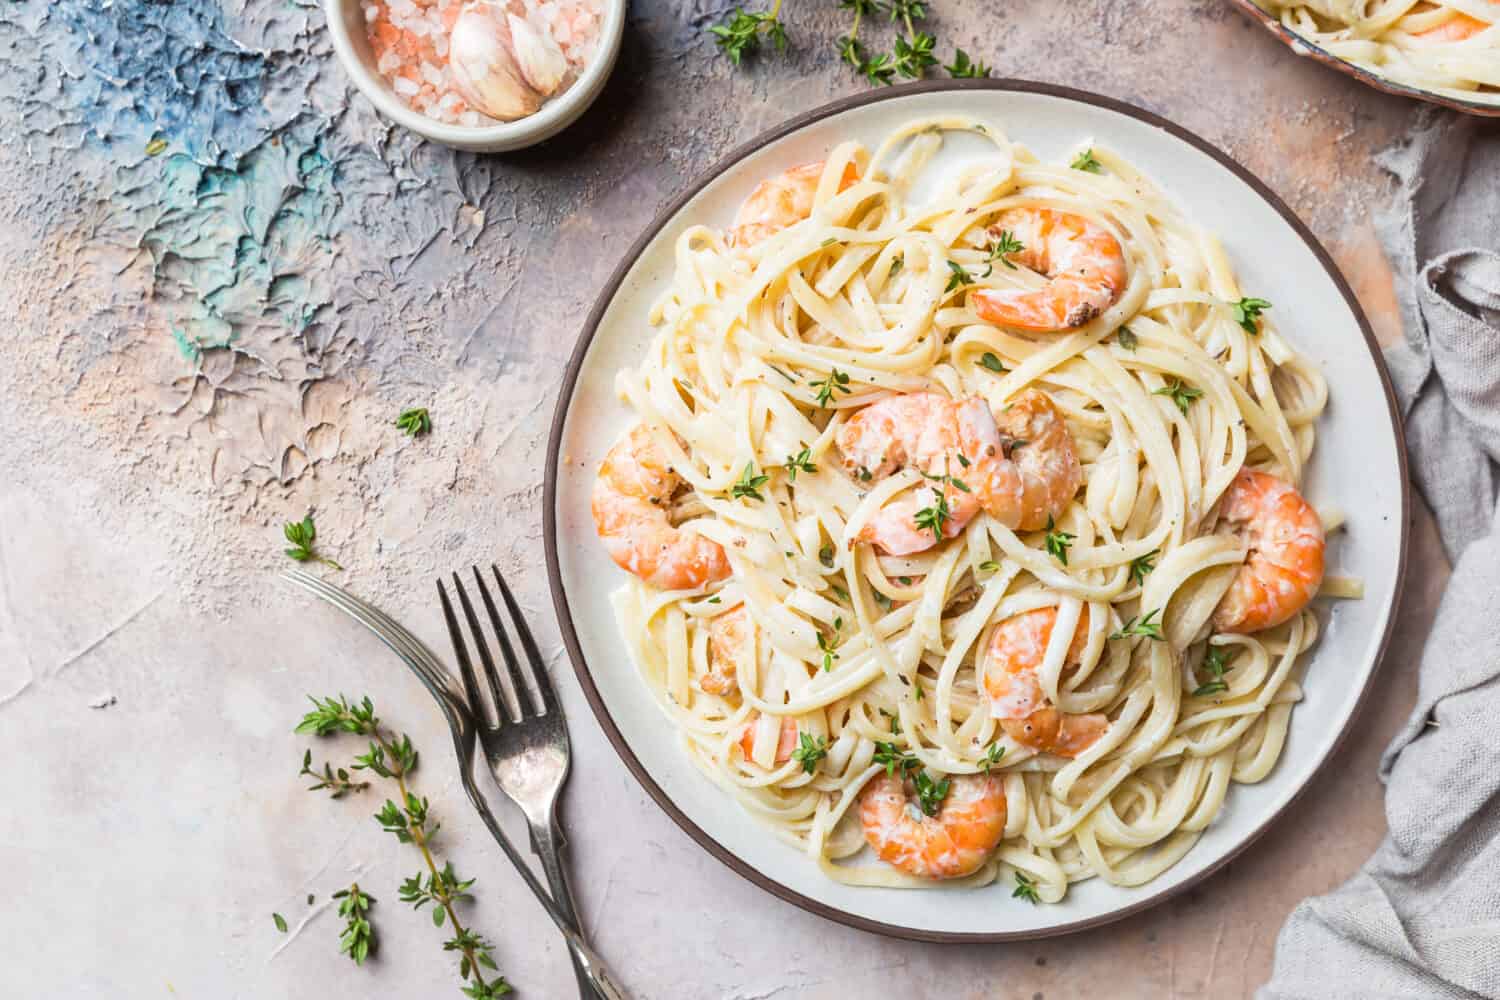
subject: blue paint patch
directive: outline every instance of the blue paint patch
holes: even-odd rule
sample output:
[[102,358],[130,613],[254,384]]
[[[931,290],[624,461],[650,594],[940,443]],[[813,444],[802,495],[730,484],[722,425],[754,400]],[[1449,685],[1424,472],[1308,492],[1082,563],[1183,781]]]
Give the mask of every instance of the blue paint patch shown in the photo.
[[161,176],[158,220],[141,239],[156,265],[156,296],[169,303],[173,321],[187,331],[173,336],[194,349],[183,354],[195,363],[203,350],[231,347],[265,361],[271,354],[265,341],[306,331],[332,299],[331,276],[334,270],[334,229],[340,201],[334,187],[336,170],[322,148],[324,138],[317,122],[299,122],[243,155],[234,169],[201,165],[185,154],[167,157]]
[[264,101],[270,66],[266,55],[240,46],[225,30],[220,4],[200,0],[118,0],[104,5],[95,0],[59,0],[49,5],[34,33],[62,71],[53,103],[60,110],[79,112],[92,137],[106,145],[127,144],[142,153],[153,136],[160,136],[201,162],[226,166],[261,140],[268,131]]

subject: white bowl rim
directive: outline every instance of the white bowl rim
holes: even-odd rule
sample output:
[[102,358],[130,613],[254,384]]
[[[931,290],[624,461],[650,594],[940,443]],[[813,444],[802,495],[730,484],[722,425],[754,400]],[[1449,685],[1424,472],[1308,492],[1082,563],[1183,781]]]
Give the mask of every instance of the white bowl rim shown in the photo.
[[[944,943],[1000,943],[1056,937],[1095,928],[1140,913],[1203,883],[1255,843],[1298,802],[1344,745],[1366,705],[1391,642],[1404,589],[1408,556],[1412,489],[1399,406],[1379,343],[1354,293],[1325,248],[1303,222],[1265,183],[1226,153],[1179,124],[1124,101],[1075,88],[1018,78],[921,81],[848,96],[797,116],[739,146],[698,175],[660,211],[625,254],[605,285],[586,319],[560,386],[549,435],[544,479],[543,532],[549,587],[563,642],[585,697],[616,753],[656,804],[698,845],[745,879],[786,902],[835,922],[888,937]],[[1394,434],[1400,484],[1399,548],[1389,614],[1365,682],[1343,725],[1299,787],[1237,843],[1199,872],[1144,895],[1141,899],[1107,913],[1040,928],[994,932],[951,932],[901,926],[857,915],[799,892],[754,868],[707,833],[666,794],[629,745],[589,673],[562,581],[558,539],[558,490],[563,434],[580,372],[607,310],[634,264],[649,244],[700,191],[736,164],[768,145],[822,119],[868,105],[919,94],[969,90],[1038,94],[1080,102],[1120,113],[1159,129],[1202,152],[1233,173],[1275,210],[1313,253],[1347,305],[1362,334],[1383,389]]]
[[450,125],[419,113],[402,102],[385,82],[384,78],[361,58],[348,31],[342,14],[345,8],[358,5],[361,0],[324,0],[325,19],[339,60],[358,89],[374,104],[380,113],[405,128],[434,141],[463,148],[503,145],[513,148],[550,138],[597,97],[606,76],[612,71],[622,38],[628,0],[599,0],[606,11],[594,59],[561,97],[547,102],[537,113],[515,121],[485,126]]

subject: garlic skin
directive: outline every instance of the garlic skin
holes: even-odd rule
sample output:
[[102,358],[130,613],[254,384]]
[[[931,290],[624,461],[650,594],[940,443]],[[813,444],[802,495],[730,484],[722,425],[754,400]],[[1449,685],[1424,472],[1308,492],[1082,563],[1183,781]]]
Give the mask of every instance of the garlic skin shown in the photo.
[[542,97],[528,83],[515,56],[515,48],[508,22],[496,14],[489,4],[481,1],[466,5],[454,24],[449,42],[449,63],[457,89],[475,108],[494,118],[511,121],[533,114],[541,107]]
[[532,88],[544,97],[552,95],[558,90],[569,67],[566,58],[550,34],[538,32],[527,20],[508,13],[507,20],[516,61],[524,78]]

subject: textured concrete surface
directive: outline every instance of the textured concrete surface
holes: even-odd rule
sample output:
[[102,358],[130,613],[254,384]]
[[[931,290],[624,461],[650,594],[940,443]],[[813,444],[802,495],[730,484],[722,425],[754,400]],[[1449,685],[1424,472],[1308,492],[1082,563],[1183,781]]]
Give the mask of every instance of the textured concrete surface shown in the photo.
[[[277,585],[281,521],[315,510],[322,548],[346,567],[330,576],[384,603],[439,649],[445,646],[430,583],[440,570],[495,560],[517,581],[570,711],[577,763],[566,802],[579,904],[598,946],[637,997],[844,997],[899,986],[906,997],[1066,997],[1107,988],[1116,997],[1240,997],[1266,977],[1276,930],[1295,901],[1345,879],[1384,830],[1375,759],[1414,698],[1416,659],[1446,571],[1425,515],[1418,522],[1400,633],[1352,739],[1290,816],[1231,867],[1188,895],[1131,921],[1067,939],[1005,947],[951,948],[887,941],[825,922],[765,895],[702,853],[654,807],[612,753],[573,683],[546,600],[538,511],[545,432],[560,368],[595,291],[631,240],[685,180],[750,133],[864,85],[832,57],[843,19],[832,4],[785,0],[793,49],[735,72],[702,37],[725,2],[635,0],[619,65],[601,102],[563,136],[538,149],[499,158],[452,154],[389,128],[345,85],[311,0],[21,1],[0,12],[0,414],[0,751],[10,768],[0,839],[8,905],[0,909],[0,994],[18,997],[323,997],[456,995],[457,977],[432,925],[397,902],[395,886],[418,862],[369,818],[379,801],[370,793],[332,802],[303,791],[295,772],[309,740],[291,735],[306,693],[365,693],[427,753],[418,783],[444,821],[443,850],[478,881],[472,924],[495,941],[498,963],[526,997],[570,996],[571,978],[555,934],[462,801],[441,722],[421,689],[372,638]],[[932,24],[945,56],[956,43],[1005,74],[1099,90],[1169,116],[1229,151],[1282,194],[1334,252],[1386,341],[1399,335],[1389,276],[1369,222],[1389,191],[1370,154],[1400,137],[1412,107],[1295,58],[1218,0],[1148,3],[934,0]],[[356,877],[374,896],[384,948],[361,970],[339,957],[328,894]],[[389,426],[400,407],[429,405],[434,433],[410,442]],[[320,742],[315,755],[349,758],[357,746]],[[301,932],[277,934],[273,910]]]

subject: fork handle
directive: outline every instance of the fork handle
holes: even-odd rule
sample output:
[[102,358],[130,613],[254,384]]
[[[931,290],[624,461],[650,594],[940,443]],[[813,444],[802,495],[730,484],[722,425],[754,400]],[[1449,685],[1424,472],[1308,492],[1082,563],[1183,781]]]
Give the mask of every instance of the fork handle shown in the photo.
[[461,782],[468,797],[491,834],[565,939],[570,951],[575,967],[597,994],[605,1000],[629,1000],[628,996],[613,980],[603,961],[583,939],[576,928],[576,923],[566,919],[554,901],[536,880],[529,866],[512,845],[479,791],[467,769],[461,769]]
[[[559,911],[582,935],[584,930],[578,915],[566,874],[562,851],[566,841],[554,817],[549,816],[546,821],[530,823],[531,849],[539,858],[554,901]],[[581,997],[585,1000],[597,995],[578,956],[574,954],[573,962]]]

